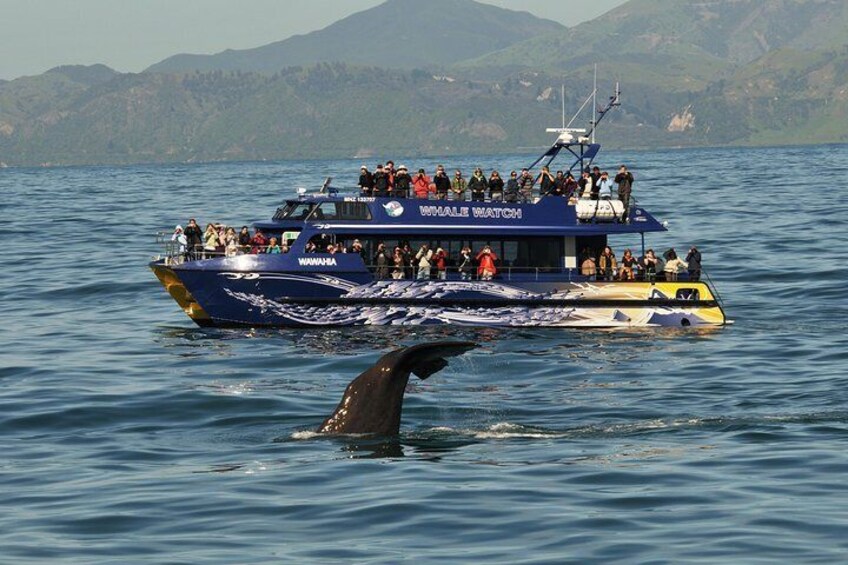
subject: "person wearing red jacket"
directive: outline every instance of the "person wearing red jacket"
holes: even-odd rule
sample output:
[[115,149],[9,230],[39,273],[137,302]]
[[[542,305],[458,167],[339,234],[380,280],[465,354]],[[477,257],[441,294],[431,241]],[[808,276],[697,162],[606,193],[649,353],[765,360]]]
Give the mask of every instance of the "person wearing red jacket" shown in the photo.
[[429,199],[429,192],[435,192],[435,185],[433,185],[430,177],[426,175],[424,169],[419,169],[419,170],[413,181],[413,191],[416,197],[420,199]]
[[489,246],[487,245],[477,254],[476,259],[478,263],[478,268],[477,272],[479,280],[491,280],[498,273],[494,262],[498,259]]
[[443,280],[447,279],[446,262],[447,256],[443,248],[439,247],[433,255],[431,259],[431,263],[436,267],[437,277],[438,279]]

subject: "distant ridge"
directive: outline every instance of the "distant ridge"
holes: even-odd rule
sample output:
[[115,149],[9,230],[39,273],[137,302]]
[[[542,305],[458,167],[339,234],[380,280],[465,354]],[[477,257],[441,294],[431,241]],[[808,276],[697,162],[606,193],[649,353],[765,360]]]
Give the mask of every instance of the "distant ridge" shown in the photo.
[[532,36],[565,31],[561,24],[522,12],[513,11],[469,0],[389,0],[377,7],[354,14],[320,30],[252,49],[226,51],[213,55],[175,55],[149,67],[148,72],[171,73],[239,70],[272,73],[289,66],[306,66],[320,62],[342,62],[355,65],[400,68],[443,66],[501,49]]

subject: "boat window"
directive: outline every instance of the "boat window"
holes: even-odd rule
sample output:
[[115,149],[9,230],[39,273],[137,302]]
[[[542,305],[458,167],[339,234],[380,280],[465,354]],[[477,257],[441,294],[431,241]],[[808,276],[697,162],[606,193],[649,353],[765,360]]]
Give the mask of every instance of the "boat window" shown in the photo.
[[696,301],[700,300],[700,293],[698,289],[690,288],[681,288],[676,290],[676,300],[687,300]]
[[296,205],[295,203],[287,203],[286,205],[279,207],[273,217],[273,220],[281,220],[288,216],[291,211]]
[[371,220],[371,214],[367,204],[360,202],[324,202],[316,207],[308,219],[312,221],[363,220]]
[[310,203],[300,203],[291,207],[288,212],[286,218],[296,220],[305,220],[315,206],[314,204]]

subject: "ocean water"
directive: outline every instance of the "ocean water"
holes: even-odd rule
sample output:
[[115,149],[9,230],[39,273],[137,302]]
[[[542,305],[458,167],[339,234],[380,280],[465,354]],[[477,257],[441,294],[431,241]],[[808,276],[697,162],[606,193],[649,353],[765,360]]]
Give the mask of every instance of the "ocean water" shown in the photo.
[[[709,149],[601,154],[609,170],[626,161],[637,175],[634,193],[671,231],[648,241],[654,248],[698,246],[734,325],[710,331],[654,330],[625,331],[386,328],[266,331],[197,329],[182,313],[145,265],[158,251],[152,235],[194,217],[237,225],[267,217],[298,186],[316,187],[329,174],[341,185],[354,185],[359,161],[334,161],[0,170],[2,231],[0,295],[0,563],[371,563],[802,562],[836,563],[848,561],[848,356],[846,278],[848,146],[827,146],[745,150]],[[481,345],[426,382],[411,380],[398,441],[314,437],[311,433],[335,407],[348,381],[396,346],[453,338],[474,340]],[[532,159],[518,156],[402,160],[409,166],[518,167]]]

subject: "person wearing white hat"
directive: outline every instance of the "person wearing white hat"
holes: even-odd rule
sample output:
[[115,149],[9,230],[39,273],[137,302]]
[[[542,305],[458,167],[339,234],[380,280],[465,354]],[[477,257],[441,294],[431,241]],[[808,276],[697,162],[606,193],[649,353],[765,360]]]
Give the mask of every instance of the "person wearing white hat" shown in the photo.
[[412,183],[412,179],[409,174],[406,166],[400,165],[394,179],[394,186],[393,195],[398,198],[407,198]]

